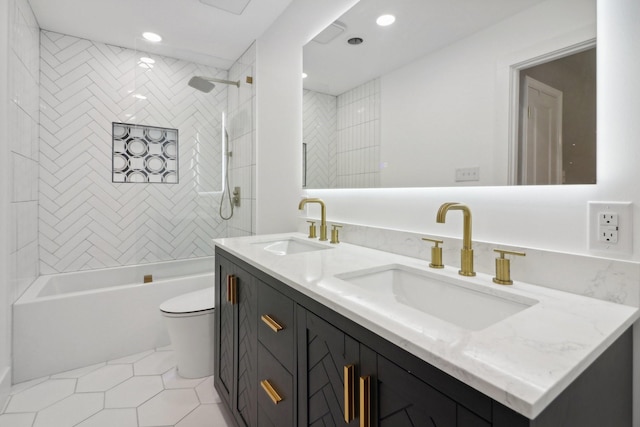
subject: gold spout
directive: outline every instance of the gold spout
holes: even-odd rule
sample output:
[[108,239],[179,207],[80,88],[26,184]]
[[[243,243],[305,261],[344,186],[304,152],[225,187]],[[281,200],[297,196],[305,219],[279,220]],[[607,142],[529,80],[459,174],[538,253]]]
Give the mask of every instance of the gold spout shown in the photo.
[[320,235],[320,239],[318,240],[324,241],[328,241],[327,236],[326,213],[326,208],[324,203],[321,199],[317,198],[305,198],[300,201],[298,208],[301,211],[307,203],[319,203],[321,207],[321,214]]
[[472,230],[472,221],[471,212],[467,205],[456,202],[448,202],[441,205],[437,213],[436,220],[437,223],[445,223],[446,215],[449,210],[459,210],[463,212],[463,246],[461,252],[461,269],[459,270],[459,274],[465,276],[475,276],[473,265],[473,259],[472,240],[471,236]]

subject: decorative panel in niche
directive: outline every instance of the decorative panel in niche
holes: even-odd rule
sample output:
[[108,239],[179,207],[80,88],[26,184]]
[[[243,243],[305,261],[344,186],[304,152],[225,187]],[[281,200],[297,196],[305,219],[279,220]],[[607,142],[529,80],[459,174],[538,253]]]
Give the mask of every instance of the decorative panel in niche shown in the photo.
[[112,127],[113,148],[112,157],[112,181],[120,183],[178,183],[178,129],[173,129],[113,122]]

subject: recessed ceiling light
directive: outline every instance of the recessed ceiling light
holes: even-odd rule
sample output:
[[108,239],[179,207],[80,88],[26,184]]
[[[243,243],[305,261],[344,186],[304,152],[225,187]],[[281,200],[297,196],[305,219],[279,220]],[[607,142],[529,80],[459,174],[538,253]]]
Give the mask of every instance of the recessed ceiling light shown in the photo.
[[382,15],[377,18],[376,23],[380,26],[388,26],[394,23],[396,18],[395,17],[395,16],[388,14],[384,14],[386,15]]
[[159,35],[155,33],[149,32],[145,32],[141,35],[147,40],[153,42],[160,42],[162,39],[163,38]]
[[304,73],[303,71],[302,76],[303,80],[304,79],[308,77],[307,73]]

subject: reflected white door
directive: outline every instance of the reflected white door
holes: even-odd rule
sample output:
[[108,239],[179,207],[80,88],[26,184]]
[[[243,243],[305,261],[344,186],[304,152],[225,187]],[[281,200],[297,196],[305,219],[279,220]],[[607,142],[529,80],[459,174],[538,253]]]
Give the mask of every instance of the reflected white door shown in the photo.
[[522,114],[521,119],[523,124],[522,147],[521,145],[522,161],[521,182],[526,185],[563,184],[562,153],[562,92],[552,87],[526,76]]

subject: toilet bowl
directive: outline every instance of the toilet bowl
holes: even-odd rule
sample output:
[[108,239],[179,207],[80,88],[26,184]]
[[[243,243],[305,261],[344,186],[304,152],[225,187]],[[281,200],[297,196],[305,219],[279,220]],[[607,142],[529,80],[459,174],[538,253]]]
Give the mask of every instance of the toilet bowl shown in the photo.
[[159,307],[162,314],[164,316],[172,346],[176,354],[178,374],[184,378],[198,378],[213,375],[214,365],[213,345],[214,323],[214,291],[212,287],[202,290],[188,293],[170,299],[162,303]]

